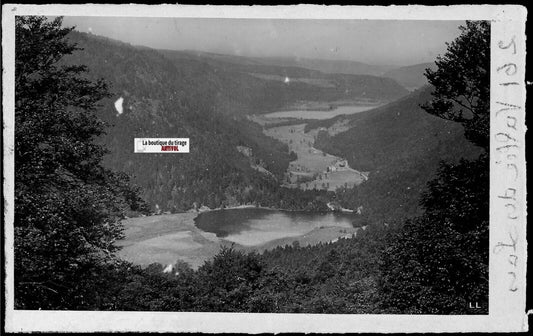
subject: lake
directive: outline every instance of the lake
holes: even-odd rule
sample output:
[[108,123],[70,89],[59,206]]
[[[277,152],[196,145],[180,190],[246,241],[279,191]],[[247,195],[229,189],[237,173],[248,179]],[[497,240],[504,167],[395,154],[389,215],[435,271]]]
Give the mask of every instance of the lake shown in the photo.
[[267,118],[288,118],[311,119],[327,119],[332,118],[339,115],[348,115],[358,113],[376,108],[382,105],[350,105],[348,106],[340,106],[332,110],[298,110],[280,111],[266,114],[262,115]]
[[120,257],[135,264],[146,266],[156,262],[165,265],[173,264],[178,260],[185,261],[196,269],[219,252],[221,247],[235,243],[235,247],[242,250],[260,252],[280,246],[290,245],[297,240],[301,247],[334,241],[343,238],[351,238],[359,230],[351,225],[354,214],[295,212],[255,208],[248,208],[219,210],[200,213],[192,212],[131,218],[123,220],[125,237],[116,243],[123,248],[117,253]]
[[316,229],[335,228],[352,229],[353,214],[307,212],[299,211],[284,211],[256,208],[245,208],[243,209],[229,209],[206,212],[198,215],[195,219],[195,224],[200,230],[216,234],[219,238],[236,243],[243,246],[258,246],[276,240],[293,237],[299,237],[311,232],[322,231]]

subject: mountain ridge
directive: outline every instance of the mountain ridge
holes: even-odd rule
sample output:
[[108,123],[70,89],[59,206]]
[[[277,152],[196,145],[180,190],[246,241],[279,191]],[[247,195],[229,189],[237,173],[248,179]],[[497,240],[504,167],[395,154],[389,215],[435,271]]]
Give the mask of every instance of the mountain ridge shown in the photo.
[[427,67],[433,70],[436,68],[436,64],[433,62],[429,62],[427,63],[423,63],[400,67],[398,68],[392,69],[383,74],[384,77],[392,78],[409,90],[412,91],[416,89],[420,88],[428,83],[426,78],[424,74]]

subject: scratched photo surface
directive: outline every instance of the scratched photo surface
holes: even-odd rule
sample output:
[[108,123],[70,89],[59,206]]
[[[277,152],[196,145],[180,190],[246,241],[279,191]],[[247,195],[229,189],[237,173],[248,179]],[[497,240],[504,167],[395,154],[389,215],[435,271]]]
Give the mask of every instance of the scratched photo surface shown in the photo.
[[[344,20],[43,16],[15,16],[14,243],[14,310],[46,310],[343,314],[487,315],[489,311],[489,242],[491,22],[478,20]],[[134,151],[135,139],[151,139],[140,143],[155,146],[149,150]],[[513,135],[502,131],[497,140],[512,145]],[[500,199],[513,200],[513,190],[507,190]],[[500,72],[513,73],[512,65],[505,65]]]

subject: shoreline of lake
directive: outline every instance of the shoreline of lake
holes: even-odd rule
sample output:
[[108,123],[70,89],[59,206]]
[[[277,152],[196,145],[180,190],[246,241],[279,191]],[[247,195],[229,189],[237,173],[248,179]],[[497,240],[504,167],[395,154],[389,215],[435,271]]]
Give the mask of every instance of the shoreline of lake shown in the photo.
[[242,209],[222,210],[202,213],[194,219],[196,227],[205,232],[215,233],[217,237],[245,246],[259,246],[270,242],[274,240],[287,239],[293,240],[301,237],[316,229],[336,228],[340,230],[353,229],[354,214],[338,212],[289,211],[253,208]]
[[[289,212],[300,212],[321,214],[336,213],[347,213],[347,212],[327,210],[321,211],[312,210],[296,209],[287,209],[271,207],[259,206],[247,204],[245,205],[240,205],[221,208],[223,207],[214,208],[212,209],[205,206],[202,208],[197,209],[199,210],[190,209],[186,211],[173,213],[175,214],[188,213],[200,214],[210,212],[227,210],[250,209],[261,209],[274,211]],[[160,216],[155,214],[149,216]],[[165,213],[168,215],[169,213]]]
[[[241,245],[243,241],[216,236],[216,233],[205,231],[197,225],[196,219],[199,215],[216,212],[217,210],[198,212],[188,212],[131,218],[127,219],[123,222],[125,238],[117,243],[122,248],[117,254],[120,258],[144,267],[156,262],[164,265],[173,264],[178,260],[183,260],[196,269],[219,252],[221,247],[234,245],[239,250],[260,252],[297,241],[302,246],[313,245],[321,242],[325,243],[355,233],[359,229],[352,227],[349,218],[353,217],[330,211],[318,213],[319,212],[300,211],[304,217],[302,223],[297,219],[294,223],[286,218],[299,218],[297,211],[283,210],[278,210],[250,205],[236,206],[226,210],[238,211],[247,209],[273,211],[266,216],[267,225],[258,227],[264,231],[265,236],[264,241],[256,235],[256,242]],[[333,222],[337,216],[345,217],[344,224],[328,226],[328,221]],[[288,234],[280,234],[279,227],[287,228]],[[259,213],[256,218],[264,220]],[[254,232],[244,232],[248,235]],[[303,227],[307,228],[300,232]]]

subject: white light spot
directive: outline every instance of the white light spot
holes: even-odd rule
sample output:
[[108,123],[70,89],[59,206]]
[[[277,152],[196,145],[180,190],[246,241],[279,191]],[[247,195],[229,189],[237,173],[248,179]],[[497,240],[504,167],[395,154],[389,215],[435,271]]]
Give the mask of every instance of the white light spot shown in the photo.
[[122,105],[124,100],[121,96],[114,104],[115,108],[117,111],[117,116],[123,113],[123,107]]
[[285,77],[284,83],[289,83],[290,81],[289,77]]

